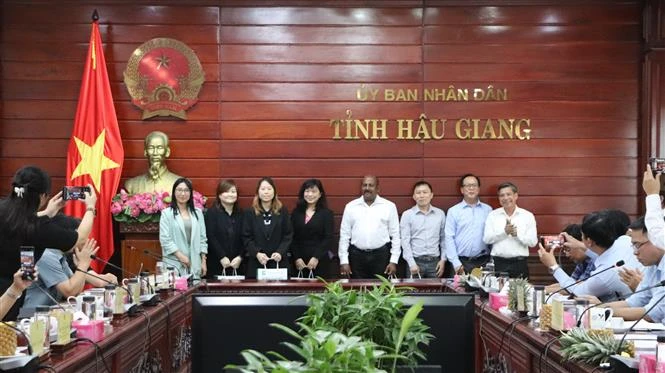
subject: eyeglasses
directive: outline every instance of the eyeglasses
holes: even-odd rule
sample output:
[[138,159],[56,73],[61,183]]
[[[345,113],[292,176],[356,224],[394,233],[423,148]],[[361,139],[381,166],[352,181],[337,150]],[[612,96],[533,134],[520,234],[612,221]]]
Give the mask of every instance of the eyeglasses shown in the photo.
[[479,186],[480,185],[473,183],[475,184],[467,184],[461,185],[465,188],[469,189],[478,188]]
[[632,244],[634,251],[638,251],[641,247],[649,242],[649,240],[642,242],[636,242],[632,243]]
[[185,194],[190,193],[190,190],[188,189],[184,189],[178,188],[174,191],[177,193],[180,193]]

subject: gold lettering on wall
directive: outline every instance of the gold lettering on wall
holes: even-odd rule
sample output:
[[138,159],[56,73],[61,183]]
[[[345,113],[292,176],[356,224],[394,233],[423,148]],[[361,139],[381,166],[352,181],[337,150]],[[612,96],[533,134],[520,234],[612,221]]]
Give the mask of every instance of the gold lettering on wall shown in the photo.
[[[530,140],[532,131],[530,118],[428,118],[424,112],[416,119],[402,118],[393,120],[382,118],[367,118],[359,119],[353,118],[351,110],[346,110],[346,118],[340,119],[331,119],[329,124],[333,129],[333,140],[387,140],[390,126],[395,128],[397,140],[413,140],[422,141],[444,139],[447,123],[454,123],[454,134],[456,138],[464,140]],[[452,84],[445,87],[405,88],[375,88],[362,83],[356,91],[356,100],[363,102],[435,102],[464,102],[468,103],[479,102],[507,101],[509,96],[507,88],[496,87],[492,84],[479,87],[457,87]]]

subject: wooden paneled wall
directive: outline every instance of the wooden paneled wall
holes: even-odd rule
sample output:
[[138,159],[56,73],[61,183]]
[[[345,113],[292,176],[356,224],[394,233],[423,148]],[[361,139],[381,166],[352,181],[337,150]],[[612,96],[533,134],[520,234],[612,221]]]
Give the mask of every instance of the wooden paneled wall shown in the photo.
[[[382,195],[397,202],[400,211],[411,206],[411,185],[422,177],[435,185],[435,204],[446,210],[460,199],[457,178],[468,171],[481,176],[483,199],[496,207],[496,184],[510,179],[520,187],[520,205],[535,212],[540,232],[556,232],[568,222],[578,222],[586,212],[609,207],[619,208],[634,216],[641,213],[640,102],[642,47],[642,1],[289,1],[149,1],[117,2],[100,0],[91,6],[82,1],[5,0],[2,5],[0,91],[0,189],[6,194],[12,173],[23,164],[37,164],[50,172],[56,188],[64,184],[66,149],[71,133],[93,8],[99,11],[102,36],[126,156],[124,178],[145,172],[141,141],[149,131],[162,130],[172,137],[171,170],[192,178],[196,188],[212,198],[218,178],[234,178],[239,184],[242,204],[247,207],[259,176],[275,176],[280,196],[292,208],[300,182],[307,177],[322,178],[334,212],[340,215],[346,202],[359,195],[360,176],[370,173],[380,176]],[[141,111],[132,105],[121,78],[130,55],[140,44],[154,37],[171,37],[187,43],[200,57],[206,76],[199,103],[187,113],[188,120],[161,119],[141,121]],[[430,118],[447,118],[446,137],[441,140],[395,140],[396,132],[391,128],[388,140],[332,140],[331,118],[345,118],[348,109],[355,118],[417,119],[422,112]],[[502,87],[508,90],[507,102],[357,101],[356,91],[362,84],[374,88],[449,88]],[[466,140],[455,137],[454,122],[460,118],[530,118],[531,140]]]

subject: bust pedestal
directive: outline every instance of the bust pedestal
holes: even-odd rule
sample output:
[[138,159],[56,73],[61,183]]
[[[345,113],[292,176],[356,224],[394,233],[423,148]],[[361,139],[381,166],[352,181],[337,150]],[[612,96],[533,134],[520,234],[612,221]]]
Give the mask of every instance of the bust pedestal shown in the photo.
[[122,267],[125,271],[138,274],[141,269],[141,262],[143,265],[142,269],[154,273],[156,262],[155,258],[145,254],[144,250],[148,250],[157,256],[161,256],[162,252],[159,240],[159,222],[150,222],[148,223],[132,223],[134,224],[122,223],[119,224],[119,230],[122,238],[121,243],[121,253]]

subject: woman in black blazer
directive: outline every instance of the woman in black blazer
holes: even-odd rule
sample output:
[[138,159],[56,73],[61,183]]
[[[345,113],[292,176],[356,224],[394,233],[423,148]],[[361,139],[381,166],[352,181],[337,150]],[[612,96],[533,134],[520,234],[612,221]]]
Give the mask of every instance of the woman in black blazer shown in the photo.
[[216,200],[213,206],[206,211],[205,219],[208,241],[208,276],[213,278],[226,270],[226,275],[232,275],[234,268],[239,276],[244,274],[244,260],[245,252],[241,236],[242,230],[243,215],[238,205],[238,196],[236,184],[232,179],[219,181],[216,192]]
[[256,193],[251,207],[245,211],[242,239],[248,255],[246,277],[255,278],[257,274],[257,269],[266,266],[270,268],[275,268],[278,262],[280,268],[288,268],[288,260],[287,256],[289,247],[292,241],[293,233],[288,212],[279,200],[274,181],[269,177],[263,177],[257,184]]
[[294,233],[293,241],[291,248],[295,270],[294,277],[300,270],[305,278],[311,270],[316,277],[328,278],[330,262],[329,251],[333,242],[334,225],[333,212],[327,208],[327,201],[325,191],[320,180],[316,179],[309,179],[304,182],[299,191],[297,204],[291,216]]

